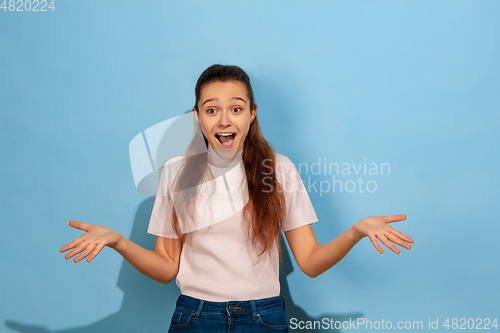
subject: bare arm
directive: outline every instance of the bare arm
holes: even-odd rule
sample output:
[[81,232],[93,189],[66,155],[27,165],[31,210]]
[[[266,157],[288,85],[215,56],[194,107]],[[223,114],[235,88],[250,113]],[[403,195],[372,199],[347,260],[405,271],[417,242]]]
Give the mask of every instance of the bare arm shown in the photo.
[[396,244],[411,250],[411,246],[407,243],[415,243],[412,239],[391,227],[387,223],[401,221],[407,218],[404,214],[390,216],[374,216],[366,218],[354,225],[345,232],[326,244],[319,245],[314,234],[312,227],[308,225],[285,232],[286,237],[296,261],[303,272],[310,277],[315,277],[321,274],[342,260],[347,254],[363,237],[368,236],[377,250],[383,255],[383,251],[378,243],[377,239],[397,254],[401,252],[393,245]]
[[124,257],[132,266],[145,275],[153,279],[162,283],[168,283],[172,281],[177,274],[179,265],[180,255],[182,247],[182,242],[180,238],[172,239],[157,236],[154,249],[153,251],[145,249],[133,242],[122,236],[121,239],[116,245],[114,249]]
[[71,249],[73,249],[65,255],[65,260],[79,254],[74,260],[75,263],[87,257],[87,263],[93,260],[105,246],[111,247],[123,256],[132,266],[145,275],[157,281],[164,283],[168,283],[177,275],[182,247],[182,240],[160,237],[156,238],[155,246],[153,251],[147,250],[108,228],[103,226],[87,224],[75,221],[70,221],[69,225],[75,228],[80,229],[87,232],[85,234],[66,245],[60,250],[61,253]]

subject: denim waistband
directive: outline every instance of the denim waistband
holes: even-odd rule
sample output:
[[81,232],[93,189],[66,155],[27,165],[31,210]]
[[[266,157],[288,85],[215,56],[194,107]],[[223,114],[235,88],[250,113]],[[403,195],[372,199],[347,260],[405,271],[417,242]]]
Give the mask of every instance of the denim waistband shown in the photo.
[[257,318],[257,313],[280,308],[284,309],[285,305],[281,296],[262,299],[243,301],[214,302],[202,300],[185,295],[180,295],[177,301],[177,306],[194,312],[194,317],[197,318],[203,313],[226,313],[230,315],[235,314],[251,313],[253,318]]

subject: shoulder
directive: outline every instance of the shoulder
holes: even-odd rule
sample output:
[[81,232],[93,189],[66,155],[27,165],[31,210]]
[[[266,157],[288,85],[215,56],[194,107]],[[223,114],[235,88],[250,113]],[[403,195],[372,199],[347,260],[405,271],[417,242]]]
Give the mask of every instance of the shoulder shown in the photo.
[[293,164],[290,159],[286,156],[282,154],[275,152],[275,158],[276,164]]
[[185,155],[179,155],[181,156],[176,156],[171,158],[164,163],[163,166],[164,168],[169,166],[178,164],[180,162],[185,162],[183,161],[187,158],[186,157]]
[[283,171],[286,170],[291,170],[289,169],[295,170],[295,166],[291,160],[286,156],[278,153],[275,153],[275,163],[277,172]]
[[176,176],[182,168],[185,162],[186,158],[186,156],[182,155],[181,156],[177,156],[170,159],[165,162],[162,167],[161,171],[163,175],[172,178]]
[[274,157],[273,159],[265,159],[261,161],[261,165],[262,165],[264,169],[268,170],[269,172],[273,172],[273,161],[274,163],[274,170],[278,174],[282,172],[291,168],[294,168],[294,166],[290,159],[284,155],[275,152]]
[[295,166],[291,160],[286,156],[275,152],[275,169],[277,177],[280,181],[288,181],[292,180],[294,181],[298,180],[298,174]]

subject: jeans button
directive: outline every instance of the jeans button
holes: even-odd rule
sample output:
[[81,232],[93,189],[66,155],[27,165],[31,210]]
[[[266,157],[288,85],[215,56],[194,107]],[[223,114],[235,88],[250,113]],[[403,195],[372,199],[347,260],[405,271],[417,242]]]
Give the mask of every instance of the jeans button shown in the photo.
[[230,305],[229,307],[229,311],[234,311],[234,307],[235,309],[234,305]]

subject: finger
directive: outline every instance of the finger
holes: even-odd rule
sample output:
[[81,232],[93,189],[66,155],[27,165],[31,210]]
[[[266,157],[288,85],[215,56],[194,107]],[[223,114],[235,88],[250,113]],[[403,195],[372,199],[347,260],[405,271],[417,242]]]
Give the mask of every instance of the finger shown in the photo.
[[379,244],[378,243],[377,239],[376,238],[376,237],[370,235],[369,237],[373,245],[381,255],[383,255],[383,251]]
[[88,256],[88,255],[92,253],[96,246],[96,244],[88,244],[87,248],[79,255],[74,259],[74,263],[76,263]]
[[406,242],[398,237],[397,235],[390,233],[389,233],[384,236],[386,236],[388,240],[392,242],[409,250],[411,250],[411,246]]
[[84,240],[80,237],[79,237],[61,248],[60,253],[62,253],[70,249],[74,248],[82,242]]
[[407,236],[395,229],[392,229],[391,232],[392,233],[396,235],[398,237],[406,242],[410,243],[415,244],[415,241],[409,237]]
[[87,263],[88,263],[94,259],[101,251],[104,247],[106,245],[99,243],[101,244],[97,244],[91,255],[87,258]]
[[87,232],[89,228],[92,225],[88,224],[87,224],[77,221],[70,220],[68,223],[71,227],[82,230]]
[[387,247],[394,252],[399,255],[400,255],[400,251],[391,243],[385,235],[377,235],[376,237]]
[[68,250],[73,248],[78,244],[80,244],[74,240],[73,241],[62,247],[59,252],[62,253]]
[[397,222],[405,220],[407,217],[406,215],[402,214],[396,214],[398,215],[384,216],[384,218],[387,223]]
[[67,254],[65,256],[65,260],[69,259],[74,256],[83,251],[88,245],[89,244],[85,241],[83,241],[78,245],[71,251]]

